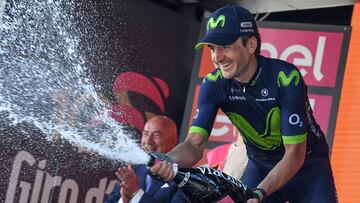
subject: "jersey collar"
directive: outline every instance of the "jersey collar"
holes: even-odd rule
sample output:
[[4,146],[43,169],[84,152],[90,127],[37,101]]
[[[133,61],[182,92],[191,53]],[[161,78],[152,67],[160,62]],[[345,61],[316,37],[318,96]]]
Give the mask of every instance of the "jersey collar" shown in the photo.
[[257,64],[256,72],[255,73],[252,77],[249,82],[246,83],[242,83],[240,82],[234,78],[233,80],[237,83],[244,87],[246,86],[249,87],[255,86],[256,83],[260,77],[261,74],[263,70],[262,65],[262,59],[260,55],[257,55],[256,58],[258,63]]

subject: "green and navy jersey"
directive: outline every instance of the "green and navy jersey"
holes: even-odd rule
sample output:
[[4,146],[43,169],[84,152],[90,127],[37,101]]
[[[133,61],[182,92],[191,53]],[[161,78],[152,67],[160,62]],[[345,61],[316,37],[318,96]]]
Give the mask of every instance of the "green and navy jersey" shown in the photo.
[[234,126],[240,131],[247,149],[248,157],[254,160],[276,162],[282,158],[285,151],[284,144],[295,144],[307,141],[307,159],[322,154],[328,153],[328,146],[323,133],[314,118],[307,94],[307,87],[298,69],[293,65],[282,60],[272,59],[261,56],[257,56],[258,66],[256,72],[248,84],[240,83],[235,78],[231,79],[225,79],[222,75],[220,69],[216,69],[205,77],[201,85],[199,94],[197,111],[194,117],[190,131],[201,134],[207,139],[211,132],[216,115],[219,108],[226,114]]

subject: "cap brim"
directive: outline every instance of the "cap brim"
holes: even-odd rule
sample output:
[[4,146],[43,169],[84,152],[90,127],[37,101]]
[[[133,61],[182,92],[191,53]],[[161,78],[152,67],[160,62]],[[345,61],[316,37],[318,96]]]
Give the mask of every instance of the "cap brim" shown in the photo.
[[202,48],[205,45],[224,46],[227,46],[231,44],[235,41],[236,41],[239,36],[234,34],[213,33],[205,36],[200,42],[195,45],[195,49],[197,50]]

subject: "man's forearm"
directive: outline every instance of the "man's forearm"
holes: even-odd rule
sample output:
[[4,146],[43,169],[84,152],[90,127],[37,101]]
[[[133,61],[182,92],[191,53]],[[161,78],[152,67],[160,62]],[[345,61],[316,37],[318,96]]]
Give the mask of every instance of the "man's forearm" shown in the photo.
[[166,154],[171,158],[171,159],[181,167],[191,167],[195,164],[201,159],[202,155],[202,150],[198,150],[196,146],[195,146],[189,141],[184,141],[176,146],[173,150]]
[[166,154],[181,167],[191,167],[198,162],[201,158],[203,154],[204,149],[205,149],[207,144],[207,140],[201,135],[197,133],[190,133],[187,137],[185,141],[177,145],[173,150]]
[[304,163],[306,146],[306,142],[299,145],[303,145],[299,149],[292,152],[285,153],[284,157],[283,158],[270,172],[266,177],[258,186],[258,188],[262,188],[266,191],[267,195],[269,195],[281,188],[284,185],[297,173]]
[[258,188],[261,188],[265,190],[268,196],[269,195],[276,191],[289,181],[296,173],[301,167],[303,165],[300,165],[298,160],[294,160],[295,159],[293,158],[289,158],[293,160],[284,159],[279,162],[271,171],[268,175],[258,186]]

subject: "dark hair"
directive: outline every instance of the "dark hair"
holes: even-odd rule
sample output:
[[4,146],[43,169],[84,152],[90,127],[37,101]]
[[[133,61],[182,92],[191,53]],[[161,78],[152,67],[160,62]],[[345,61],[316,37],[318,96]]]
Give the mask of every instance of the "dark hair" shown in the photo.
[[242,41],[244,47],[245,46],[246,46],[247,43],[252,36],[256,36],[255,37],[257,41],[257,46],[255,52],[256,55],[259,55],[261,50],[261,38],[259,33],[255,33],[254,35],[249,35],[251,36],[245,35],[240,37]]

